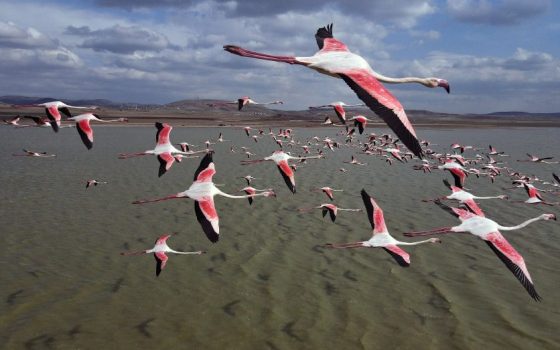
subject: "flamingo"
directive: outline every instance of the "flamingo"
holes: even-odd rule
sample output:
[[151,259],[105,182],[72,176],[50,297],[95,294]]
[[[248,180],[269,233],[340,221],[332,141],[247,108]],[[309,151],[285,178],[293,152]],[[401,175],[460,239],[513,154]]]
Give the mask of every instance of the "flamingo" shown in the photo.
[[[269,192],[269,196],[276,197],[276,196],[275,192],[271,189],[257,189],[250,186],[247,186],[240,190],[240,192],[244,192],[248,195],[254,195],[258,192]],[[253,199],[253,197],[247,197],[249,204],[252,205]]]
[[334,196],[333,192],[341,192],[344,190],[334,189],[330,188],[332,187],[325,187],[327,186],[319,188],[313,190],[316,191],[321,191],[327,195],[327,196],[331,201],[334,200]]
[[557,203],[551,203],[544,201],[539,191],[536,187],[529,183],[523,183],[523,187],[524,187],[529,197],[527,200],[523,201],[513,201],[516,202],[521,202],[529,204],[542,204],[552,206],[559,204]]
[[523,258],[510,244],[502,235],[499,230],[507,231],[520,229],[534,222],[541,220],[556,220],[555,214],[543,214],[535,218],[527,220],[516,226],[502,226],[494,221],[485,217],[484,213],[481,212],[477,214],[465,209],[449,207],[436,200],[436,204],[461,220],[461,224],[453,227],[445,227],[428,231],[410,232],[403,234],[409,237],[437,234],[456,233],[470,233],[480,238],[486,242],[493,251],[522,284],[532,298],[537,301],[541,299],[535,289],[530,275],[528,271]]
[[40,152],[30,151],[26,149],[23,149],[23,152],[25,152],[25,154],[13,154],[13,156],[18,156],[37,157],[56,157],[56,155],[54,154],[49,154],[46,152]]
[[136,255],[140,255],[154,253],[154,257],[156,261],[156,276],[159,276],[161,272],[165,267],[169,258],[166,254],[167,253],[179,254],[184,255],[198,255],[205,254],[205,251],[194,251],[188,252],[176,251],[170,248],[167,244],[168,239],[172,235],[166,234],[161,236],[156,240],[153,248],[146,250],[127,252],[121,252],[120,254],[125,256]]
[[320,50],[314,55],[310,57],[278,56],[260,53],[248,50],[232,45],[223,46],[225,50],[236,55],[305,66],[327,75],[343,79],[364,103],[372,110],[381,117],[403,142],[416,156],[421,157],[423,153],[415,132],[401,104],[380,82],[393,83],[419,83],[427,87],[442,87],[449,93],[449,84],[446,80],[437,78],[419,78],[415,77],[397,78],[387,77],[373,71],[369,64],[360,56],[350,52],[345,44],[333,38],[332,24],[317,30],[315,37]]
[[45,107],[46,114],[50,121],[52,127],[55,132],[58,132],[62,118],[61,113],[65,114],[68,118],[72,118],[69,108],[78,109],[97,109],[97,106],[76,106],[68,105],[61,101],[52,101],[38,104],[22,105],[17,107],[24,107],[28,106],[35,107]]
[[106,184],[109,182],[103,181],[98,181],[94,179],[91,179],[86,181],[86,189],[92,186],[96,186],[102,184]]
[[18,127],[22,128],[23,127],[50,127],[50,123],[48,118],[47,117],[27,116],[23,116],[23,118],[27,118],[33,120],[33,123],[34,121],[35,125],[19,125]]
[[111,120],[106,120],[100,119],[97,114],[90,113],[87,113],[68,118],[68,120],[76,121],[76,127],[81,138],[84,144],[89,151],[93,146],[93,131],[90,125],[90,121],[105,122],[128,122],[128,119],[124,118],[120,118]]
[[4,119],[3,120],[4,123],[8,125],[16,126],[20,126],[19,122],[21,118],[18,114],[17,116],[9,119],[8,120]]
[[216,172],[213,160],[212,152],[208,152],[204,157],[195,173],[194,181],[187,190],[158,199],[142,200],[133,201],[132,204],[142,204],[162,201],[171,199],[190,198],[195,201],[195,211],[198,222],[200,223],[204,232],[210,241],[215,244],[219,239],[219,220],[214,203],[214,196],[219,195],[228,198],[239,199],[260,196],[270,197],[275,196],[274,192],[270,191],[240,196],[228,194],[221,191],[213,182],[213,176]]
[[452,186],[447,180],[443,180],[444,184],[453,192],[450,195],[435,199],[429,200],[422,200],[425,202],[432,202],[432,201],[448,199],[451,200],[456,200],[465,205],[472,211],[476,213],[481,210],[473,199],[497,199],[508,200],[508,195],[488,196],[476,196],[468,192],[461,188],[456,186]]
[[346,163],[354,165],[359,165],[364,166],[368,164],[366,163],[362,163],[357,160],[354,156],[353,154],[351,157],[351,161],[343,161],[343,163]]
[[158,175],[159,178],[168,171],[176,160],[180,162],[183,156],[191,156],[198,153],[206,153],[208,150],[194,151],[180,151],[174,147],[172,145],[170,141],[170,135],[172,128],[169,124],[157,122],[156,121],[155,126],[157,130],[156,137],[156,147],[152,150],[148,150],[143,152],[128,154],[120,154],[118,159],[125,159],[133,157],[148,155],[156,155],[160,164]]
[[527,153],[527,156],[531,159],[525,160],[516,160],[519,162],[531,162],[538,163],[553,164],[557,164],[560,162],[556,161],[553,162],[547,161],[554,158],[555,157],[538,157],[534,155]]
[[332,244],[328,242],[325,246],[328,248],[337,248],[341,249],[350,248],[358,248],[362,247],[373,248],[378,247],[382,248],[390,254],[400,266],[407,267],[410,265],[410,257],[408,253],[397,246],[399,245],[416,245],[426,243],[441,243],[441,240],[432,238],[425,240],[413,242],[406,242],[398,241],[390,235],[385,223],[383,211],[373,198],[368,195],[364,188],[362,189],[361,194],[373,232],[372,236],[369,240],[347,243],[338,243]]
[[277,166],[286,184],[291,192],[295,194],[296,190],[295,179],[293,171],[288,162],[291,159],[298,160],[313,159],[324,158],[323,155],[312,156],[302,157],[295,157],[291,155],[280,150],[277,150],[271,155],[262,159],[241,161],[242,164],[245,165],[258,163],[266,161],[273,161]]
[[275,101],[263,103],[256,102],[249,97],[245,96],[240,98],[235,102],[232,103],[238,103],[238,110],[240,111],[244,106],[249,104],[260,105],[280,104],[283,104],[283,101]]
[[337,116],[342,124],[346,124],[346,113],[344,109],[344,107],[352,107],[365,106],[365,104],[360,104],[348,105],[341,101],[337,101],[326,105],[317,106],[313,107],[309,107],[309,109],[317,109],[329,107],[333,108]]
[[337,215],[339,211],[360,212],[363,210],[361,209],[354,209],[340,208],[337,206],[333,204],[328,203],[324,203],[316,207],[308,208],[300,208],[299,211],[302,212],[308,212],[314,209],[320,209],[322,212],[322,216],[325,217],[328,213],[330,216],[332,222],[335,222]]
[[259,179],[257,178],[256,178],[250,175],[247,175],[243,177],[240,177],[244,179],[247,181],[247,185],[250,186],[251,182],[256,179]]
[[359,134],[363,134],[363,133],[368,121],[372,121],[371,120],[362,115],[357,115],[359,116],[355,116],[350,119],[354,121],[354,127],[358,127],[359,133]]
[[468,175],[467,170],[465,169],[459,164],[455,162],[451,159],[448,159],[444,165],[438,166],[438,169],[447,170],[451,173],[454,178],[456,187],[463,188],[465,180]]
[[491,145],[489,145],[489,151],[488,155],[492,155],[507,156],[504,151],[499,152]]

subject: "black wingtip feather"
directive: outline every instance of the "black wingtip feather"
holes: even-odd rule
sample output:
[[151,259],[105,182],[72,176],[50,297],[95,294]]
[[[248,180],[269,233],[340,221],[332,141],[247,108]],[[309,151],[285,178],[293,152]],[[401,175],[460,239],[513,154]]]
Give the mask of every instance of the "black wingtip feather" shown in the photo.
[[201,172],[209,166],[209,164],[213,162],[213,152],[208,152],[201,161],[199,166],[196,171],[194,176],[194,180],[196,181],[200,172]]
[[370,222],[371,228],[374,229],[375,225],[373,217],[373,210],[374,212],[373,206],[371,202],[369,194],[364,190],[366,189],[362,189],[361,192],[361,196],[363,200],[365,208],[366,208],[367,215]]
[[534,286],[525,275],[519,266],[515,264],[506,256],[499,250],[495,247],[493,243],[489,241],[485,241],[488,245],[499,258],[521,283],[531,297],[536,301],[541,301],[542,299],[534,287]]
[[329,38],[333,38],[333,33],[332,31],[333,25],[332,23],[324,27],[318,29],[315,35],[315,36],[319,49],[323,49],[323,43],[324,39]]
[[199,203],[195,201],[195,212],[197,219],[199,222],[205,234],[209,240],[213,243],[214,243],[218,242],[219,238],[219,234],[215,232],[211,224],[206,218],[206,217],[200,208],[200,207]]
[[386,252],[390,254],[398,264],[402,267],[409,267],[410,265],[399,255],[394,253],[388,249],[384,248],[383,248]]
[[93,147],[93,143],[91,141],[88,137],[86,133],[81,130],[83,129],[80,128],[78,123],[76,123],[76,129],[77,129],[82,141],[88,150],[89,150]]

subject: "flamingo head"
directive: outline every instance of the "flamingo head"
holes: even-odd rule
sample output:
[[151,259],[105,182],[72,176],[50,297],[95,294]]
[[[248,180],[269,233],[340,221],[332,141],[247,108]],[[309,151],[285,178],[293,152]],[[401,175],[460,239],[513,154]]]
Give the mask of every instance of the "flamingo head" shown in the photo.
[[498,198],[500,199],[507,200],[510,198],[506,195],[499,195]]
[[556,221],[557,219],[555,214],[542,214],[541,217],[543,220],[554,220]]
[[448,81],[443,79],[435,78],[431,78],[430,81],[433,81],[435,84],[434,88],[435,87],[441,87],[445,89],[448,94],[450,93],[450,87]]
[[442,243],[441,239],[437,238],[430,238],[429,241],[431,243]]

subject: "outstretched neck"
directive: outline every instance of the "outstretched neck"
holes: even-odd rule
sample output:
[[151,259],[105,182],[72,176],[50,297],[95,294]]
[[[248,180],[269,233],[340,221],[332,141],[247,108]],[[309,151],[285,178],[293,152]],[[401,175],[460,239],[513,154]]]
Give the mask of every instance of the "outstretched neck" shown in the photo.
[[399,242],[399,245],[416,245],[426,243],[433,243],[434,241],[434,239],[432,238],[428,239],[414,242]]
[[532,223],[544,219],[541,216],[527,220],[524,222],[516,226],[506,227],[508,226],[502,226],[498,225],[498,228],[505,231],[516,230],[523,228]]
[[427,86],[429,85],[428,80],[425,78],[413,77],[406,77],[398,78],[388,77],[380,74],[376,72],[373,72],[373,74],[377,80],[381,81],[381,82],[397,84],[400,83],[418,83]]

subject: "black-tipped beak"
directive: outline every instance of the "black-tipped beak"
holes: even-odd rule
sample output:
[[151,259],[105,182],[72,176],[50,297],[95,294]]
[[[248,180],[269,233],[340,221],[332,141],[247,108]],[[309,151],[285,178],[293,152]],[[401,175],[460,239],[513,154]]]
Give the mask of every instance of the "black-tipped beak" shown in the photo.
[[438,85],[439,87],[443,87],[447,92],[449,95],[450,91],[450,88],[449,83],[445,80],[441,79],[440,81],[439,79]]

